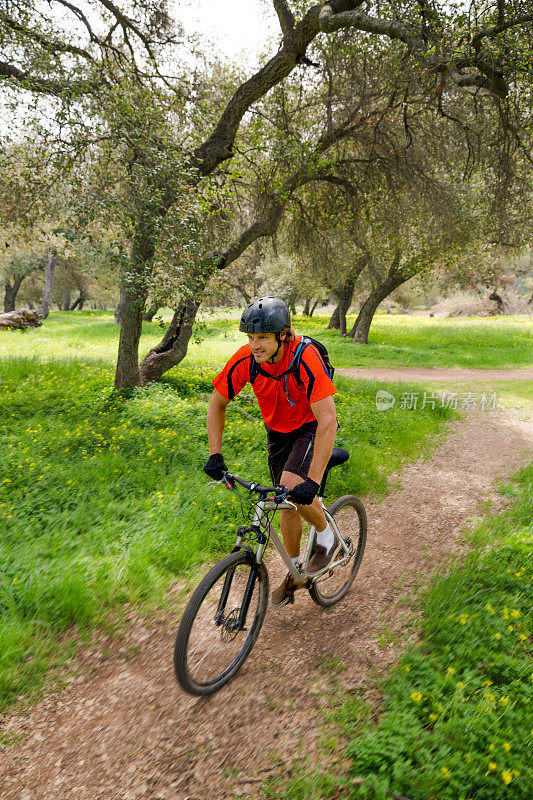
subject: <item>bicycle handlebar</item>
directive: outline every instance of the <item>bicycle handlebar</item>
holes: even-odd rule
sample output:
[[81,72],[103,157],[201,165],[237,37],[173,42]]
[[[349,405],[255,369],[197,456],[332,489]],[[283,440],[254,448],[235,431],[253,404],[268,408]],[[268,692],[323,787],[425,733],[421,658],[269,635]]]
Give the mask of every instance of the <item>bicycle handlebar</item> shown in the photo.
[[251,482],[246,481],[228,471],[224,473],[223,481],[226,483],[227,488],[233,488],[233,483],[237,483],[249,491],[262,495],[270,493],[274,493],[276,502],[281,502],[285,501],[289,490],[284,486],[280,485],[276,486],[264,486]]

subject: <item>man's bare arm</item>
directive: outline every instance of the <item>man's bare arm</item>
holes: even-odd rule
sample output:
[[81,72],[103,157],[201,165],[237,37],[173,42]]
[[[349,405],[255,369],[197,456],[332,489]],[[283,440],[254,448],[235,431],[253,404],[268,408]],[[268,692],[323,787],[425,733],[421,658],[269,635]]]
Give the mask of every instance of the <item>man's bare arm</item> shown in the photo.
[[212,455],[217,453],[221,453],[222,443],[222,436],[225,425],[226,407],[230,401],[221,395],[218,390],[214,389],[208,406],[207,423],[207,428],[209,444],[209,454]]
[[324,471],[331,455],[334,444],[337,428],[337,419],[334,400],[333,396],[330,396],[311,404],[311,408],[318,422],[318,425],[315,438],[314,453],[308,474],[309,478],[319,484],[320,484]]

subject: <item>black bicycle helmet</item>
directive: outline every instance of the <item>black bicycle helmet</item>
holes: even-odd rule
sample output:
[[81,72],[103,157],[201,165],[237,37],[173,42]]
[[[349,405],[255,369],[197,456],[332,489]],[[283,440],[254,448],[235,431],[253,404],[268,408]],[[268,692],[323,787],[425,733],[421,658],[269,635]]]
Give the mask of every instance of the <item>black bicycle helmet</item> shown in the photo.
[[245,309],[241,317],[239,328],[240,331],[246,333],[278,333],[286,326],[291,324],[289,308],[285,302],[278,298],[267,296],[255,300]]

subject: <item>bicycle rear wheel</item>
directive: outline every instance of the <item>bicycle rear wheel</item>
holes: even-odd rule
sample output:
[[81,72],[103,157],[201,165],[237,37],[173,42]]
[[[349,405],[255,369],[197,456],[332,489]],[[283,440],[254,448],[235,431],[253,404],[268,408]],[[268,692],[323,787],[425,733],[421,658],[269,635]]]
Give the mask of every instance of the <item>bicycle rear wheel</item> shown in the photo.
[[[260,564],[254,581],[252,574],[255,569],[253,554],[242,550],[229,555],[213,567],[197,587],[186,608],[178,630],[174,652],[174,663],[176,678],[184,690],[195,695],[208,695],[217,691],[233,678],[251,651],[262,626],[268,603],[268,574],[264,564]],[[239,617],[246,590],[252,590],[252,582],[253,588],[244,627],[239,626]]]
[[[332,503],[326,512],[333,518],[342,537],[350,552],[350,556],[345,563],[340,564],[313,581],[309,587],[309,592],[313,600],[321,606],[328,607],[333,605],[343,598],[350,588],[355,578],[361,563],[366,542],[367,528],[367,519],[365,509],[360,499],[355,496],[343,496]],[[337,560],[340,556],[335,556],[333,561]]]

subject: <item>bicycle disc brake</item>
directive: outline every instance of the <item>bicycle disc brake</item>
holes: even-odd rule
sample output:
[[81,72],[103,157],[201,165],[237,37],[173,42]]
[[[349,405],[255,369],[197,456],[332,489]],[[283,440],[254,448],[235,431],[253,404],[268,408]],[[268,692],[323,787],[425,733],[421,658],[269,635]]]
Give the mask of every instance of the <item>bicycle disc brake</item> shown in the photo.
[[240,608],[235,608],[225,616],[221,623],[221,627],[220,632],[222,641],[229,642],[233,640],[243,628],[239,627],[238,620],[240,612]]

